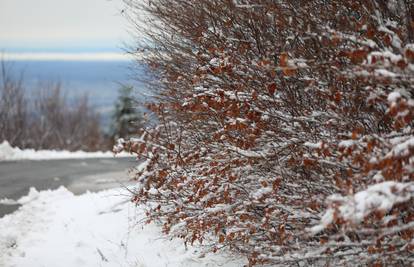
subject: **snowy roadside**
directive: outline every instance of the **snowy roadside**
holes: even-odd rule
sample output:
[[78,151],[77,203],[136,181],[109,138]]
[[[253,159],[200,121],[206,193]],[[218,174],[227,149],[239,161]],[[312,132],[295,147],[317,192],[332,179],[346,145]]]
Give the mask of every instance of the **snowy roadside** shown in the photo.
[[[105,152],[97,151],[99,152],[93,152],[77,151],[73,152],[64,150],[43,150],[25,149],[21,149],[16,147],[12,147],[7,141],[3,141],[0,145],[0,161],[32,160],[44,160],[67,159],[94,158],[114,158],[115,154],[109,151]],[[123,152],[116,155],[116,157],[133,157],[128,153]]]
[[242,266],[246,263],[242,260],[228,257],[224,254],[214,254],[200,258],[196,253],[196,248],[189,246],[187,250],[181,240],[165,240],[161,233],[161,227],[154,224],[145,225],[137,224],[145,217],[143,210],[131,203],[125,189],[121,188],[76,196],[65,188],[61,186],[58,190],[37,192],[33,187],[27,196],[21,198],[17,202],[22,205],[19,210],[0,219],[0,266],[9,267],[15,267],[59,266],[63,267],[84,266],[92,267],[97,266],[153,267],[162,266]]

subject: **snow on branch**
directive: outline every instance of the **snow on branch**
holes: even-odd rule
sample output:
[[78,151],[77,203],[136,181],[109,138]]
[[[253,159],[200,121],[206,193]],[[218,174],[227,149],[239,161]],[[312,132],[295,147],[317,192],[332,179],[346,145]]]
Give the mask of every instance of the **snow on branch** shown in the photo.
[[409,201],[410,199],[414,197],[414,183],[400,183],[392,181],[388,181],[382,183],[376,184],[369,187],[365,190],[359,192],[351,196],[332,195],[327,200],[329,208],[322,217],[320,224],[315,226],[310,229],[313,234],[316,234],[326,229],[338,220],[342,220],[351,225],[356,225],[360,223],[369,215],[375,212],[388,213],[395,205]]

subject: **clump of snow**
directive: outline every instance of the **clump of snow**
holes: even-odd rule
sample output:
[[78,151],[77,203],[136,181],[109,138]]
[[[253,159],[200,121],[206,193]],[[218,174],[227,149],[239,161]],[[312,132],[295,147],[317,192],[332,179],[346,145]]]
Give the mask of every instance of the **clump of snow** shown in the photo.
[[273,191],[272,187],[268,187],[264,188],[261,188],[256,191],[250,195],[254,199],[259,199],[266,195],[267,194],[271,193]]
[[17,205],[20,204],[16,201],[11,199],[5,198],[4,199],[0,199],[0,205]]
[[401,55],[392,53],[391,51],[372,51],[368,56],[368,64],[373,64],[373,60],[374,58],[378,60],[378,59],[382,59],[383,62],[385,59],[393,63],[397,63],[401,60],[403,60],[403,58]]
[[18,200],[7,199],[1,199],[0,201],[0,205],[23,205],[31,202],[39,198],[39,193],[35,188],[31,187],[29,190],[29,191],[28,195],[22,197]]
[[414,148],[414,137],[409,138],[411,139],[406,140],[406,141],[396,145],[392,150],[387,156],[389,156],[391,155],[403,157],[409,155],[409,153],[410,149]]
[[155,224],[143,225],[139,223],[145,220],[144,210],[129,201],[129,195],[126,189],[114,189],[97,193],[87,193],[83,195],[76,196],[65,188],[61,186],[58,190],[37,192],[33,187],[28,195],[16,201],[22,205],[19,210],[0,219],[0,266],[7,267],[58,266],[62,267],[85,266],[100,266],[107,267],[112,266],[139,267],[176,266],[243,266],[246,262],[238,258],[231,258],[223,252],[200,257],[196,247],[185,247],[182,240],[167,240],[162,237],[161,227]]
[[397,101],[397,100],[401,98],[401,94],[399,92],[395,91],[393,92],[391,92],[388,96],[388,102],[392,103]]
[[212,58],[209,63],[211,63],[209,64],[215,67],[218,67],[220,64],[220,59],[218,58]]
[[351,147],[356,144],[356,141],[354,140],[341,140],[343,141],[339,142],[338,146],[341,148],[347,148]]
[[324,142],[320,141],[316,143],[309,142],[305,142],[304,145],[304,146],[314,149],[321,149],[323,147],[323,143]]
[[[0,161],[30,160],[40,160],[63,159],[90,158],[110,158],[114,157],[114,152],[93,152],[77,151],[73,152],[64,150],[43,150],[25,149],[21,149],[16,147],[12,147],[7,141],[3,141],[0,145]],[[125,152],[123,153],[117,154],[117,157],[130,157],[131,155]]]
[[316,234],[324,230],[325,229],[333,222],[334,218],[334,209],[328,209],[325,213],[321,219],[320,224],[314,226],[310,229],[311,233]]
[[28,195],[22,197],[16,202],[19,204],[23,205],[31,202],[39,198],[39,193],[35,188],[31,187],[29,190],[29,191]]
[[375,74],[376,74],[380,76],[386,77],[393,78],[397,76],[397,74],[388,70],[384,69],[377,69],[375,70]]
[[394,205],[408,201],[414,196],[414,183],[400,183],[392,181],[388,181],[373,185],[364,190],[357,193],[354,195],[348,196],[333,195],[327,199],[331,207],[325,213],[321,219],[320,224],[313,227],[309,230],[315,234],[323,230],[333,222],[335,217],[344,219],[344,220],[353,224],[358,224],[368,215],[375,211],[379,211],[388,212]]
[[113,148],[113,151],[116,153],[120,153],[124,150],[124,146],[125,140],[123,138],[119,138]]

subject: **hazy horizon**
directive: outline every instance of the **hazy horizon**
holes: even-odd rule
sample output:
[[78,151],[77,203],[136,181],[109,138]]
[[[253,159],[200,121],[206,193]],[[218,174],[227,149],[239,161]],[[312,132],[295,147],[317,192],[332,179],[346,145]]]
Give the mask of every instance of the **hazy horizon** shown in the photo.
[[0,0],[0,53],[97,53],[123,53],[124,43],[129,43],[128,24],[121,11],[124,7],[122,0],[40,0],[36,1],[28,0]]
[[[23,81],[28,91],[36,93],[35,89],[45,83],[60,83],[69,96],[89,95],[92,104],[107,122],[117,96],[120,83],[128,84],[140,87],[139,83],[131,79],[132,72],[128,68],[133,59],[125,53],[126,43],[131,44],[131,40],[128,23],[123,14],[124,4],[122,0],[5,0],[0,0],[0,60],[5,61],[9,71],[16,77],[23,74]],[[133,74],[139,76],[143,75],[144,68]]]
[[64,52],[60,53],[52,52],[22,52],[14,53],[6,52],[0,55],[0,59],[7,61],[129,61],[133,58],[125,53],[117,52]]

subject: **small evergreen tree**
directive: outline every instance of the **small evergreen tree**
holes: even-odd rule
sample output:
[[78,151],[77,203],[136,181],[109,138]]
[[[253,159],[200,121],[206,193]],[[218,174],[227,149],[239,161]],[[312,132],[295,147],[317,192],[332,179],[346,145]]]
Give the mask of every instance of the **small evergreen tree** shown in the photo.
[[136,135],[142,123],[142,117],[140,112],[137,108],[136,102],[134,100],[132,94],[133,90],[133,86],[122,86],[119,90],[119,96],[117,101],[115,105],[115,110],[113,114],[112,123],[112,132],[111,134],[113,142],[120,138],[128,138]]

